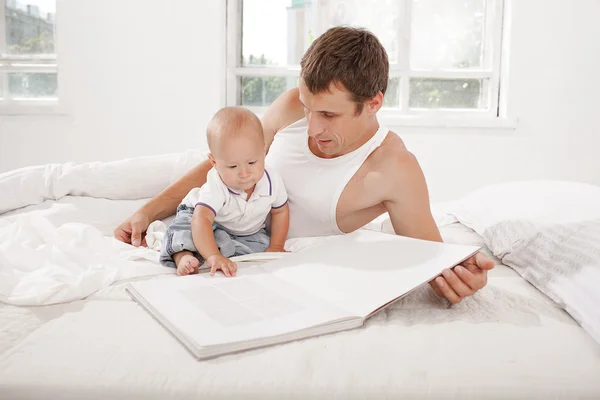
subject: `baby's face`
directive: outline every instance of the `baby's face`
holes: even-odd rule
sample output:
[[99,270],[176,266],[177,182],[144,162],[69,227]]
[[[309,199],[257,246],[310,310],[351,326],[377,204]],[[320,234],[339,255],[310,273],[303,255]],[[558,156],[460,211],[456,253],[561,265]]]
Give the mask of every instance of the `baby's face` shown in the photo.
[[261,179],[264,173],[264,167],[265,155],[264,142],[256,135],[237,135],[229,136],[232,140],[222,140],[217,146],[217,151],[212,154],[215,160],[215,167],[224,183],[229,187],[240,190],[250,190]]

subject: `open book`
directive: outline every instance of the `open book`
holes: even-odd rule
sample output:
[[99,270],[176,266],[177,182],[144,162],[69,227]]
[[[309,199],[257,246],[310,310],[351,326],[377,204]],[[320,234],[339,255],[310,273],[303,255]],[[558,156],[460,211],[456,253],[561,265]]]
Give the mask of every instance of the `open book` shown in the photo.
[[[392,302],[439,275],[443,269],[455,266],[475,253],[479,247],[431,242],[365,230],[328,239],[299,253],[259,254],[252,260],[238,263],[237,277],[227,278],[220,273],[214,276],[207,274],[131,283],[126,287],[131,296],[179,340],[200,360],[225,354],[364,326],[366,319]],[[261,264],[265,256],[279,258]]]

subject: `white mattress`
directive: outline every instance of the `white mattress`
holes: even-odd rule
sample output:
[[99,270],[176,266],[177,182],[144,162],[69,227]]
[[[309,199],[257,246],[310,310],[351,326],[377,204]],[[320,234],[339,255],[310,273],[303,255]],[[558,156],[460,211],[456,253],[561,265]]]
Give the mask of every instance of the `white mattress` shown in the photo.
[[[202,362],[197,361],[167,332],[125,294],[123,283],[104,289],[84,300],[52,306],[23,308],[0,304],[0,399],[62,399],[149,398],[164,399],[299,398],[462,398],[484,399],[491,398],[600,398],[600,347],[559,307],[507,267],[499,265],[489,275],[489,285],[475,296],[449,308],[425,287],[396,303],[368,321],[365,328],[242,353]],[[141,201],[114,201],[88,198],[66,197],[61,200],[19,210],[20,213],[38,210],[56,224],[74,220],[95,225],[106,234],[110,234],[114,226],[139,205]],[[479,236],[459,223],[441,229],[447,242],[482,244]],[[173,276],[159,276],[151,279],[177,279]],[[0,216],[9,219],[14,213]]]

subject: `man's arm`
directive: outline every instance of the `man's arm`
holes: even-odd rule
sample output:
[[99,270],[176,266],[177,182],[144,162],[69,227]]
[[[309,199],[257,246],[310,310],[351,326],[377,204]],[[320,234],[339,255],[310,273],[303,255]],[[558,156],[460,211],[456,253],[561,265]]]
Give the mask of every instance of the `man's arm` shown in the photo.
[[392,183],[389,188],[384,205],[389,214],[392,225],[396,234],[404,236],[426,240],[442,242],[443,240],[431,213],[429,195],[424,175],[414,155],[406,150],[393,156],[390,161],[389,172],[385,175],[389,180],[391,176]]
[[265,112],[261,120],[263,126],[266,150],[268,151],[276,133],[280,130],[305,117],[303,106],[299,99],[299,92],[298,88],[294,88],[285,92],[270,105]]
[[182,177],[173,183],[144,205],[129,218],[117,227],[114,232],[115,238],[124,242],[137,246],[144,244],[144,237],[146,230],[151,222],[158,219],[163,219],[175,213],[177,207],[190,190],[196,187],[202,186],[206,181],[208,171],[211,169],[211,163],[207,160],[205,160]]
[[[391,184],[385,197],[384,204],[389,214],[392,225],[396,234],[426,240],[443,242],[442,237],[431,214],[428,190],[424,175],[414,155],[405,150],[396,153],[388,159],[386,178]],[[487,281],[487,271],[494,267],[494,262],[486,258],[483,254],[478,253],[453,269],[445,269],[442,275],[429,283],[439,296],[445,297],[453,304],[460,302],[463,298],[470,296],[486,285]]]
[[[114,235],[118,240],[138,246],[145,243],[144,236],[147,228],[152,221],[165,218],[175,213],[177,207],[184,197],[192,188],[202,186],[206,181],[206,176],[211,167],[210,161],[206,160],[191,170],[184,176],[172,184],[151,200],[115,229]],[[268,107],[261,121],[264,129],[265,143],[267,151],[270,146],[275,134],[283,128],[304,117],[304,109],[300,102],[298,89],[294,88],[285,92]]]

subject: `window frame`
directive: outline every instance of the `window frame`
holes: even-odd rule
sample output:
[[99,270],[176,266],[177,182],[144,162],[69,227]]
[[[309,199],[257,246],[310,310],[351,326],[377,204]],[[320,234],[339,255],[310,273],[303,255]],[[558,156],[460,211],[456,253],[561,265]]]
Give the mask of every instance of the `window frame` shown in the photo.
[[[439,127],[458,128],[481,127],[507,129],[514,129],[517,120],[508,118],[506,107],[507,76],[505,67],[506,59],[502,56],[507,50],[505,41],[509,0],[494,0],[485,4],[492,7],[491,13],[486,10],[484,27],[485,31],[484,57],[488,57],[491,50],[490,69],[419,70],[410,67],[410,43],[413,0],[396,0],[401,2],[400,15],[405,16],[398,31],[398,51],[399,59],[396,64],[390,64],[390,78],[400,78],[399,108],[383,108],[378,112],[379,119],[387,124],[414,127]],[[409,84],[411,78],[454,79],[482,79],[483,84],[487,86],[487,109],[417,109],[408,107],[409,101]],[[241,78],[246,76],[259,77],[299,77],[300,66],[277,66],[245,67],[240,64],[242,51],[242,0],[227,0],[226,74],[225,93],[227,106],[241,105]],[[260,117],[267,107],[247,106]]]
[[[10,97],[8,91],[9,82],[8,77],[8,73],[56,73],[58,80],[57,45],[55,35],[55,53],[49,54],[8,54],[6,50],[7,43],[6,32],[6,17],[5,12],[6,4],[6,0],[0,0],[0,19],[1,23],[0,36],[0,116],[23,115],[32,115],[63,114],[65,110],[64,103],[61,93],[61,89],[60,80],[58,83],[56,97],[50,98],[28,98]],[[55,7],[58,8],[58,0]]]

